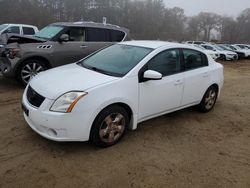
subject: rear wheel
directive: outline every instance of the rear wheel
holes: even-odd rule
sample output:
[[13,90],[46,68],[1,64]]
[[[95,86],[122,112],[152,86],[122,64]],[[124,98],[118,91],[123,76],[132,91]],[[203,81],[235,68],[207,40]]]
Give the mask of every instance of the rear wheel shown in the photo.
[[34,77],[39,73],[48,69],[44,62],[43,62],[39,60],[28,60],[24,62],[23,62],[21,66],[19,68],[17,72],[17,77],[19,82],[20,81],[24,86],[28,84],[30,80]]
[[95,145],[102,147],[108,147],[113,145],[119,142],[125,134],[127,130],[127,128],[129,124],[129,118],[128,114],[125,109],[121,108],[123,107],[118,106],[114,105],[116,106],[111,106],[103,110],[97,117],[94,122],[91,130],[90,139]]
[[201,102],[198,106],[200,111],[203,112],[208,112],[212,110],[216,102],[218,94],[218,89],[214,86],[210,86],[212,87],[209,87],[204,96]]

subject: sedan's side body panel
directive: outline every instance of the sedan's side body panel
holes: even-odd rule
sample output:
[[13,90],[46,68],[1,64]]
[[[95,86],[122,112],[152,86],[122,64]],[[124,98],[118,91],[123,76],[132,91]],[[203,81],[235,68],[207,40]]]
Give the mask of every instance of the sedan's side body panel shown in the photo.
[[158,80],[154,81],[155,80],[140,83],[139,86],[139,93],[140,91],[139,98],[139,120],[142,120],[154,115],[157,114],[174,109],[180,106],[180,102],[182,97],[183,91],[184,77],[184,73],[180,73],[178,74],[172,75],[164,77],[162,80]]
[[211,75],[211,71],[209,67],[201,67],[203,68],[193,69],[195,70],[186,71],[184,77],[184,89],[183,96],[181,104],[181,106],[185,106],[191,104],[196,104],[200,102],[205,92],[208,88],[210,83]]

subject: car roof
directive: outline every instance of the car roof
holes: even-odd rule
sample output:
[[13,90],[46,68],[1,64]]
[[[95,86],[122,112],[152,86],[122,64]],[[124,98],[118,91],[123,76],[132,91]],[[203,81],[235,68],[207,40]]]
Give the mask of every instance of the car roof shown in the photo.
[[2,25],[9,25],[18,26],[22,26],[33,27],[37,28],[37,27],[33,25],[21,24],[7,23]]
[[119,43],[119,44],[123,44],[128,45],[135,46],[148,48],[155,49],[162,47],[177,48],[194,48],[186,44],[176,43],[172,42],[158,41],[142,40],[131,40],[133,41],[128,41]]
[[85,27],[91,27],[100,28],[116,30],[121,31],[128,33],[130,31],[127,29],[116,25],[100,23],[92,22],[88,22],[82,21],[80,22],[59,22],[51,24],[52,25],[63,26],[74,27],[78,26]]

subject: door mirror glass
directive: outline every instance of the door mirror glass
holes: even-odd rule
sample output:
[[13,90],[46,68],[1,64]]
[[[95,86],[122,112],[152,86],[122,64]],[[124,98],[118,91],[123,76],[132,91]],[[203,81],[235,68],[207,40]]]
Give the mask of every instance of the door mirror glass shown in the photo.
[[59,42],[68,42],[69,40],[69,35],[67,34],[62,34],[59,39]]
[[150,70],[148,70],[144,72],[143,78],[146,80],[161,80],[162,78],[162,74],[156,71]]

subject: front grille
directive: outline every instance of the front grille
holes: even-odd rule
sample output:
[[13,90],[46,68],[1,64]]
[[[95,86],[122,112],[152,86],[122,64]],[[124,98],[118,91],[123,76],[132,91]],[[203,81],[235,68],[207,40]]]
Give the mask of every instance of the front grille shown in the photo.
[[45,99],[45,97],[44,97],[39,94],[33,89],[29,86],[27,92],[27,99],[29,102],[29,103],[38,108],[39,108],[44,101]]

